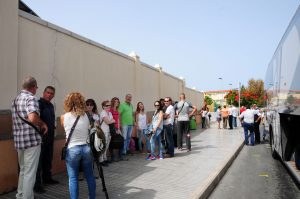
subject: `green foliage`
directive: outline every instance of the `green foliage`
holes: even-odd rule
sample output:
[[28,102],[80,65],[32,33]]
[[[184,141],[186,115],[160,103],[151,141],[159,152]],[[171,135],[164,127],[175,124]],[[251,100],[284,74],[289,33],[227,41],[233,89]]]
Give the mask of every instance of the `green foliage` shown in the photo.
[[211,105],[214,101],[213,100],[211,97],[206,95],[204,100],[207,105]]

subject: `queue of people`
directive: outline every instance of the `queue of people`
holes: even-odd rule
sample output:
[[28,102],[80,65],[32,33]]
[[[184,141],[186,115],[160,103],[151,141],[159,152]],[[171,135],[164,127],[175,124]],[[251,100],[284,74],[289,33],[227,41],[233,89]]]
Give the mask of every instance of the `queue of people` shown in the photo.
[[[97,107],[97,102],[93,99],[86,99],[81,93],[73,92],[67,95],[64,101],[64,113],[60,118],[61,124],[65,130],[67,143],[66,162],[67,172],[69,179],[69,186],[70,198],[74,199],[79,197],[78,176],[81,168],[84,174],[87,183],[90,199],[96,198],[96,186],[93,168],[94,161],[89,144],[87,142],[89,135],[89,131],[93,125],[97,125],[101,128],[105,135],[106,144],[105,152],[100,156],[99,161],[101,166],[106,166],[110,163],[121,160],[127,160],[126,155],[130,152],[129,147],[133,129],[136,128],[137,132],[139,151],[147,153],[147,160],[163,159],[167,157],[174,157],[175,153],[175,145],[179,151],[183,151],[183,141],[185,137],[187,152],[191,151],[191,135],[189,129],[189,121],[191,116],[195,114],[197,108],[187,101],[184,93],[180,94],[178,102],[174,103],[170,96],[154,102],[154,112],[150,124],[142,102],[138,102],[136,110],[134,113],[132,102],[132,95],[128,93],[125,97],[125,101],[121,104],[118,97],[114,97],[110,100],[104,100],[101,104],[102,110],[99,114]],[[36,79],[33,77],[26,77],[22,85],[23,88],[12,104],[12,110],[13,130],[15,147],[18,153],[18,160],[20,169],[17,193],[15,198],[34,199],[34,192],[41,193],[45,192],[43,185],[48,184],[56,184],[60,182],[53,179],[51,171],[52,167],[55,125],[55,114],[54,107],[51,101],[55,95],[55,88],[51,86],[47,86],[44,90],[43,95],[39,100],[35,96],[38,88]],[[121,134],[124,139],[124,147],[120,149],[117,156],[109,148],[111,136],[110,125],[114,125],[116,133]],[[174,137],[175,128],[178,136]]]
[[[225,104],[222,109],[219,105],[216,111],[216,120],[218,124],[218,129],[221,129],[221,121],[223,121],[223,129],[227,129],[232,130],[233,128],[237,128],[237,118],[239,118],[242,127],[244,128],[245,144],[255,146],[253,145],[258,144],[265,140],[265,133],[261,134],[260,129],[260,124],[263,120],[264,118],[264,114],[262,110],[259,110],[256,104],[251,105],[253,106],[246,108],[248,107],[242,106],[240,109],[240,113],[239,117],[238,114],[239,110],[233,105],[229,105],[229,109]],[[249,141],[249,137],[250,139],[250,144]]]

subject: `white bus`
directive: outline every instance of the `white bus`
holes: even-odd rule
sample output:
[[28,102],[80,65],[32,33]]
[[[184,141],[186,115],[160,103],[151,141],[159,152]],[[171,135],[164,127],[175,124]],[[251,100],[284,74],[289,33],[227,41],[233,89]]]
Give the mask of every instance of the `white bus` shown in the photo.
[[269,64],[266,74],[265,81],[265,85],[267,101],[267,112],[266,113],[267,123],[266,127],[270,134],[270,140],[272,155],[274,158],[282,160],[292,173],[298,182],[300,182],[299,175],[300,171],[300,6],[296,12],[282,38],[279,43],[277,48]]

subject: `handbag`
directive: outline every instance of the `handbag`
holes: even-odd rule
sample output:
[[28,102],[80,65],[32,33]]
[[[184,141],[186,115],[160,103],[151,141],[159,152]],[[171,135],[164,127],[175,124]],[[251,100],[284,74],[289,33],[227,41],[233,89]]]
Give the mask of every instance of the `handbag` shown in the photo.
[[113,123],[114,124],[110,124],[109,126],[113,125],[113,127],[110,127],[110,128],[115,130],[111,131],[111,139],[109,147],[111,149],[122,149],[124,145],[124,139],[122,135],[118,133],[117,134],[114,126],[115,124]]
[[61,160],[65,160],[66,156],[67,148],[69,143],[74,130],[78,121],[80,117],[81,116],[77,116],[77,117],[70,131],[70,133],[68,137],[66,142],[61,151]]

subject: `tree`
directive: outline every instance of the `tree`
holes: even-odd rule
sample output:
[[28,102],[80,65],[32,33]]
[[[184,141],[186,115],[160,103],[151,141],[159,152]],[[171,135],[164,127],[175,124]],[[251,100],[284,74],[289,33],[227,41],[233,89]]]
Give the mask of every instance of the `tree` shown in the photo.
[[210,96],[206,95],[204,100],[207,105],[211,105],[214,101],[213,100]]
[[263,106],[265,98],[264,97],[264,84],[263,80],[257,79],[259,80],[250,79],[248,82],[248,87],[241,91],[241,105],[247,106],[251,106],[252,104],[256,104],[259,106]]
[[[262,80],[258,80],[250,79],[248,82],[248,87],[242,86],[240,90],[241,98],[240,100],[241,104],[241,105],[249,107],[250,106],[254,104],[256,104],[259,106],[263,106],[264,104],[265,99],[264,92],[264,83]],[[238,106],[238,91],[234,90],[232,90],[224,97],[226,100],[227,104],[232,104],[236,106]]]

